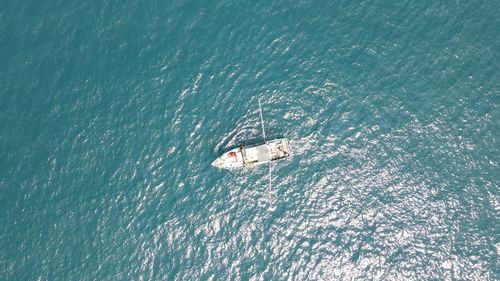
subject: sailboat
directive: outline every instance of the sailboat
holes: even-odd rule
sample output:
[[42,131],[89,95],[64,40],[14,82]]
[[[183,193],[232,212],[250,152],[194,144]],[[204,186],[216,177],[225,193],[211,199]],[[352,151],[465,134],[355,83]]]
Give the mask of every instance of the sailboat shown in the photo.
[[212,166],[223,169],[248,168],[268,163],[286,158],[290,156],[289,145],[288,139],[284,138],[280,138],[268,140],[266,138],[261,103],[259,98],[259,107],[262,130],[263,143],[260,143],[246,146],[244,145],[230,150],[224,153],[212,162]]

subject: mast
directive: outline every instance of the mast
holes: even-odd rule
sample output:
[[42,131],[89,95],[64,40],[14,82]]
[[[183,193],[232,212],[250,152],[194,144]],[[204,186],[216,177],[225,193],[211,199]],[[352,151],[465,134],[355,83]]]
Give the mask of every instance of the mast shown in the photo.
[[271,193],[272,187],[272,164],[273,163],[269,162],[269,193]]
[[266,137],[264,128],[264,124],[262,111],[260,98],[258,99],[259,105],[260,116],[261,122],[262,131],[264,142],[266,142]]
[[[264,122],[263,117],[261,104],[260,97],[258,100],[259,104],[259,108],[261,123],[263,138],[265,143],[267,143],[266,138],[264,126]],[[272,186],[272,164],[270,160],[269,162],[269,192],[271,192]],[[268,152],[271,154],[271,151]],[[270,156],[271,158],[271,155]]]

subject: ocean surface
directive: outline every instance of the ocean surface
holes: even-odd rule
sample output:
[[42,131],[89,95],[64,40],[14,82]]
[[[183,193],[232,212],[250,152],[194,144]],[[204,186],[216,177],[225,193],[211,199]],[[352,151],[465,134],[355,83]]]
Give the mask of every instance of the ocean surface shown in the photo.
[[[32,1],[3,0],[0,11],[0,280],[500,280],[500,0],[409,1],[78,1],[74,0]],[[273,164],[270,189],[267,166],[229,173],[209,166],[226,149],[261,139],[258,99],[261,98],[267,137],[289,137],[293,158]]]

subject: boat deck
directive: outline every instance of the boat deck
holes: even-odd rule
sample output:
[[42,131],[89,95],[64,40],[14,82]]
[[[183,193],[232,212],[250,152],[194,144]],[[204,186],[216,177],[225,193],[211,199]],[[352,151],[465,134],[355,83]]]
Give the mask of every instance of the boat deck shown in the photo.
[[272,161],[288,157],[289,155],[288,144],[288,140],[286,139],[276,139],[278,140],[270,141],[268,145],[271,151]]
[[267,145],[266,144],[262,144],[262,145],[252,147],[244,148],[242,150],[243,160],[245,164],[249,164],[257,162],[260,163],[266,163],[270,161],[271,159],[269,149]]
[[288,140],[284,139],[276,139],[267,142],[263,144],[247,147],[246,147],[241,150],[244,164],[248,166],[261,164],[280,159],[285,158],[289,156],[288,147]]

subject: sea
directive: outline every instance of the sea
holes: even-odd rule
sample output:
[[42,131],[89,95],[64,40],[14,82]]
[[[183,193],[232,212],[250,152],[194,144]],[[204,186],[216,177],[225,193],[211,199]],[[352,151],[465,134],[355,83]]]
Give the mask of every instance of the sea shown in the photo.
[[[394,1],[378,0],[288,1],[114,0],[96,1],[57,0],[2,0],[0,12],[0,280],[408,280],[500,280],[500,0]],[[250,169],[227,171],[212,167],[210,162],[229,149],[263,141],[259,110],[261,100],[266,138],[289,138],[292,157]]]

